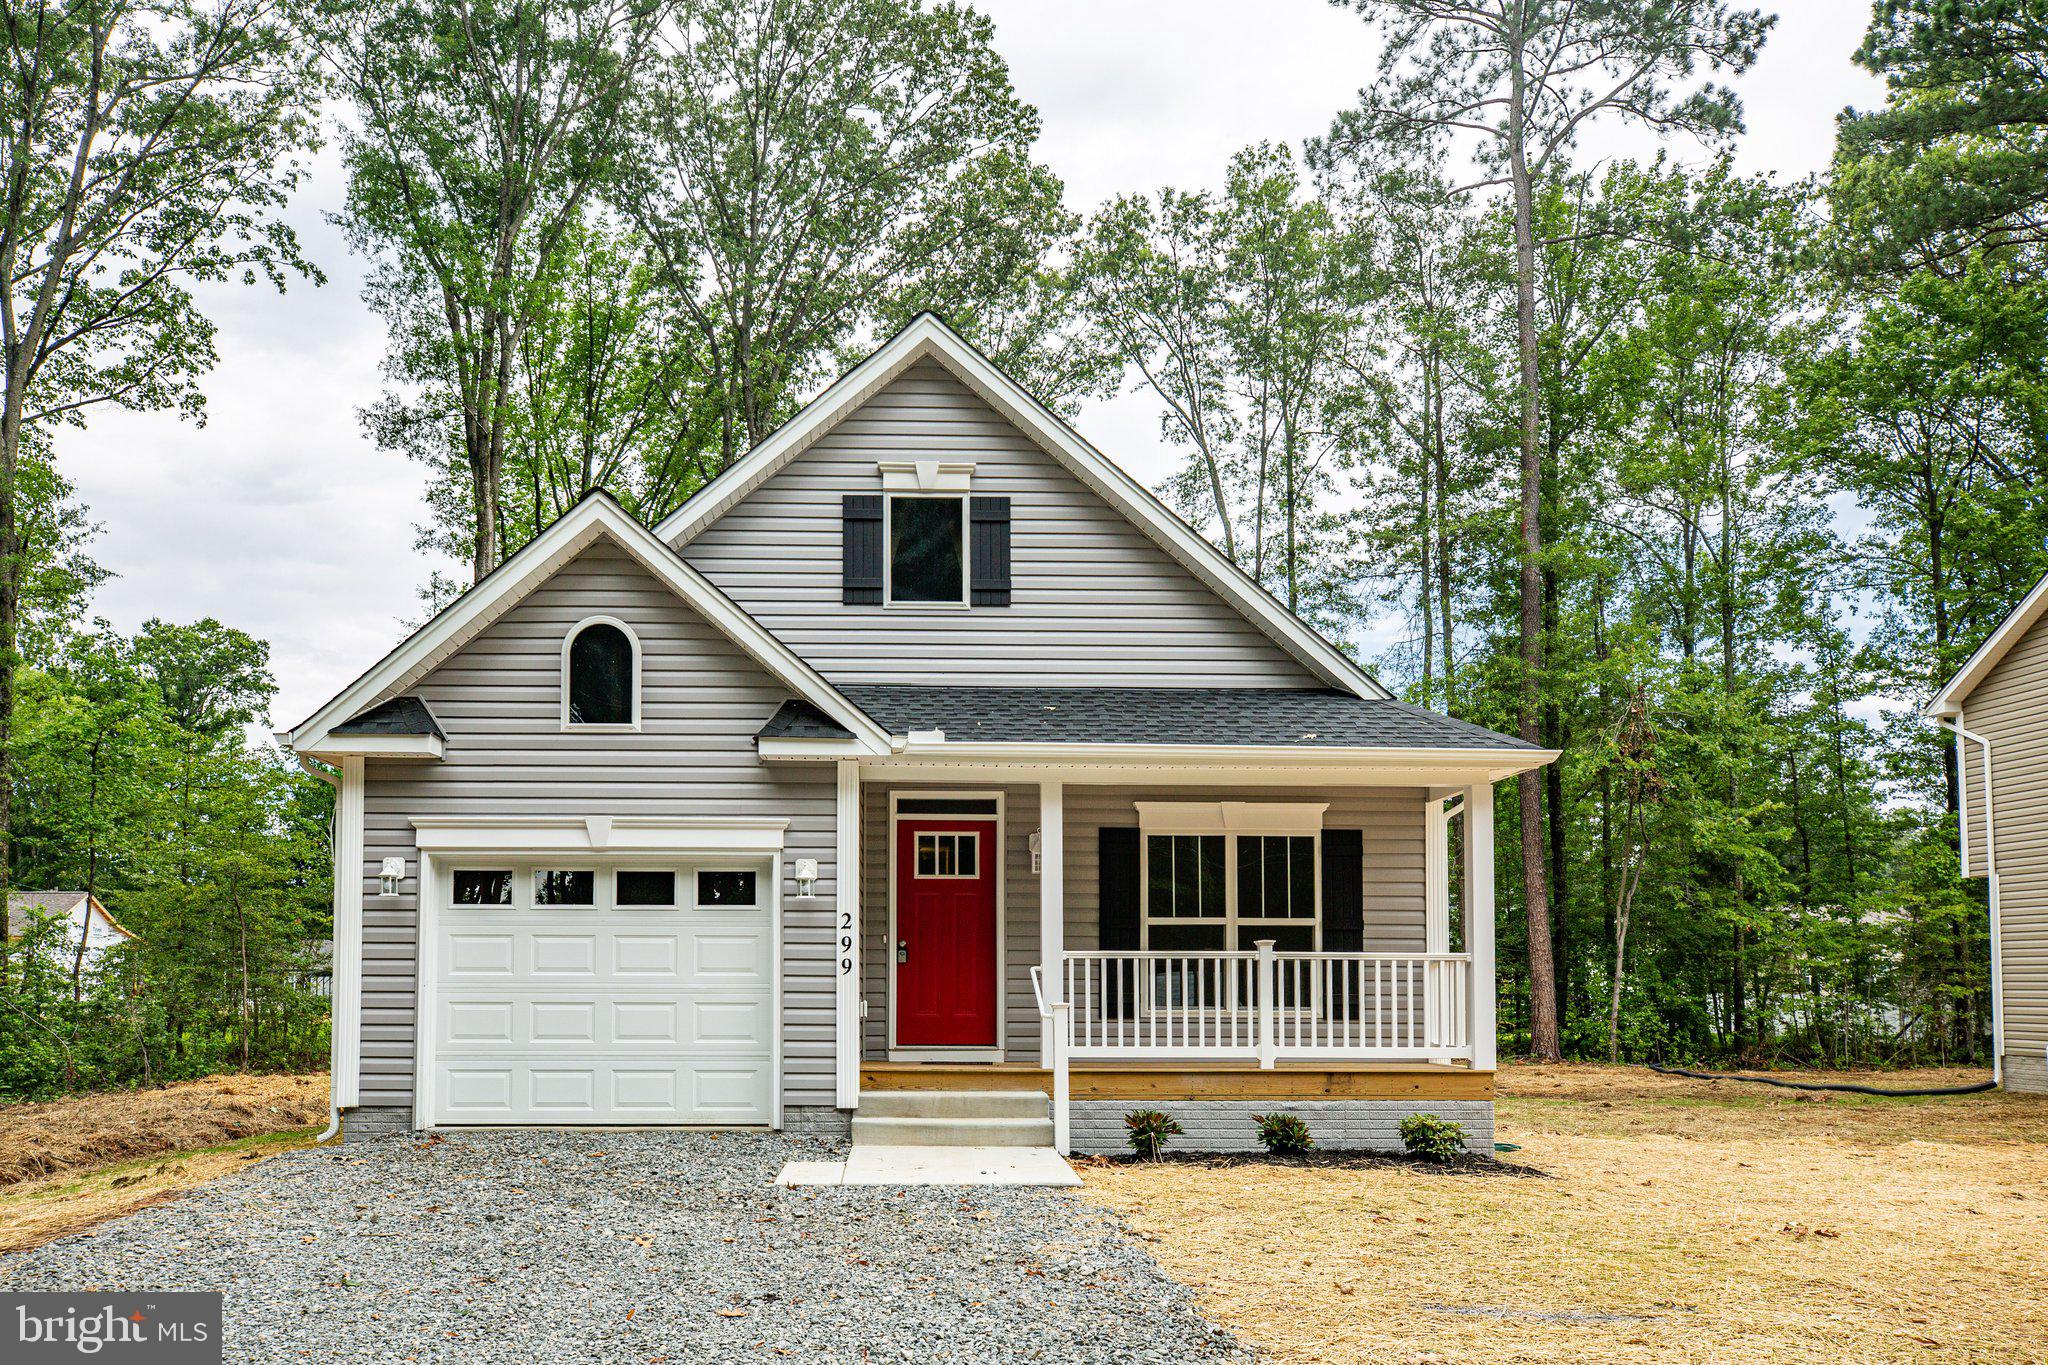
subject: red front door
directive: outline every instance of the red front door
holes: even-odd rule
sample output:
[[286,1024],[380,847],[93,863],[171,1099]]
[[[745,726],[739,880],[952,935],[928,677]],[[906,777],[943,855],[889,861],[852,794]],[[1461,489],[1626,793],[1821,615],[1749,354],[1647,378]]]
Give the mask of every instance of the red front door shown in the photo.
[[895,1044],[901,1047],[996,1047],[998,1037],[996,823],[983,820],[905,818],[897,823],[895,865],[896,889]]

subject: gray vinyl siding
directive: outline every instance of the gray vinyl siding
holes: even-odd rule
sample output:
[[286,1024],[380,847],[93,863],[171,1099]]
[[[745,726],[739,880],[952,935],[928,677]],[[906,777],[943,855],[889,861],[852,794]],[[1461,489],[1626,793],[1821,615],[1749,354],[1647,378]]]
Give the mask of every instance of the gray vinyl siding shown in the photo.
[[[1963,701],[1963,725],[1992,741],[1993,789],[2001,915],[2002,985],[2007,1082],[2014,1088],[2048,1089],[2048,1072],[2041,1063],[2048,1044],[2048,617],[2032,625]],[[1984,821],[1982,748],[1967,745],[1966,786],[1973,875],[1982,875]]]
[[[1068,951],[1088,951],[1099,947],[1099,829],[1137,825],[1137,800],[1231,800],[1328,801],[1324,827],[1361,829],[1364,861],[1365,952],[1422,952],[1425,947],[1424,791],[1410,788],[1149,788],[1067,785],[1063,794],[1066,835],[1064,941]],[[1028,837],[1039,825],[1038,789],[1035,785],[1005,788],[1005,982],[1006,1060],[1033,1063],[1039,1060],[1040,1023],[1029,977],[1030,967],[1039,961],[1039,878],[1030,871]],[[888,861],[889,791],[944,790],[899,784],[865,784],[862,793],[862,979],[867,1010],[862,1053],[869,1061],[885,1058],[888,1046],[889,962],[894,942],[889,938]]]
[[[1318,678],[940,365],[928,359],[911,367],[682,547],[682,554],[806,660],[836,682],[1044,685],[1315,686]],[[1013,605],[936,611],[841,605],[841,498],[848,493],[880,493],[879,458],[970,458],[975,464],[972,493],[1011,498]]]
[[[752,737],[790,692],[614,545],[602,540],[564,567],[411,690],[430,705],[448,737],[442,761],[374,761],[366,765],[365,903],[361,1103],[366,1107],[412,1105],[414,1076],[418,856],[410,820],[416,816],[590,815],[755,816],[788,820],[783,872],[783,1097],[786,1107],[834,1104],[834,780],[830,765],[762,765]],[[560,729],[561,644],[572,626],[596,613],[630,624],[642,644],[643,728],[639,733],[569,734]],[[813,900],[795,899],[791,865],[798,856],[818,859],[820,880]],[[387,855],[405,858],[408,876],[395,896],[378,895],[377,868]]]

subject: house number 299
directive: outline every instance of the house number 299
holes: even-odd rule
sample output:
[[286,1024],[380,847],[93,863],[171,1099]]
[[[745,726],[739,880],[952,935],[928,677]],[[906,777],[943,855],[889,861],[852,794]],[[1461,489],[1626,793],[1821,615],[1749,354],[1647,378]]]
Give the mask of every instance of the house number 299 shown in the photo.
[[839,929],[839,970],[842,975],[849,975],[854,970],[854,954],[853,913],[849,911],[841,911]]

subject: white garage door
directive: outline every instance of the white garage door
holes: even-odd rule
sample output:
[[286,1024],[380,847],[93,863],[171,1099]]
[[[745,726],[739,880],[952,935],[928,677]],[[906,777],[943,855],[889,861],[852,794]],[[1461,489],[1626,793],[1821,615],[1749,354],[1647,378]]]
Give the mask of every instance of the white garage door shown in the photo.
[[429,1113],[435,1124],[766,1124],[772,1120],[772,956],[770,862],[652,866],[458,862],[442,875],[428,964],[432,995]]

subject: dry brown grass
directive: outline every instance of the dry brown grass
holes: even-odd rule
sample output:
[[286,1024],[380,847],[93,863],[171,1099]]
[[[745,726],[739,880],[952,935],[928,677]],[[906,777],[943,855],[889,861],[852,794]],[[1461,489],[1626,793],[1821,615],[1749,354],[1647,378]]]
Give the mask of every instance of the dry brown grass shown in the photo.
[[133,1158],[205,1148],[325,1120],[329,1093],[325,1074],[298,1075],[224,1075],[147,1090],[86,1095],[45,1103],[0,1106],[0,1190],[22,1181],[90,1170]]
[[311,1125],[199,1150],[151,1156],[98,1170],[82,1177],[76,1173],[17,1183],[0,1191],[0,1254],[28,1249],[173,1198],[194,1187],[244,1168],[267,1156],[310,1145],[317,1129]]
[[[2040,1360],[2048,1357],[2048,1271],[2037,1251],[2048,1239],[2048,1099],[2000,1094],[1908,1101],[1844,1096],[1804,1099],[1758,1086],[1666,1079],[1630,1069],[1510,1067],[1501,1073],[1500,1138],[1525,1146],[1516,1157],[1555,1178],[1513,1180],[1386,1170],[1111,1166],[1084,1169],[1090,1196],[1126,1215],[1168,1269],[1199,1288],[1214,1316],[1282,1361],[1521,1361]],[[1982,1073],[1889,1073],[1871,1083],[1903,1086],[1981,1079]]]

